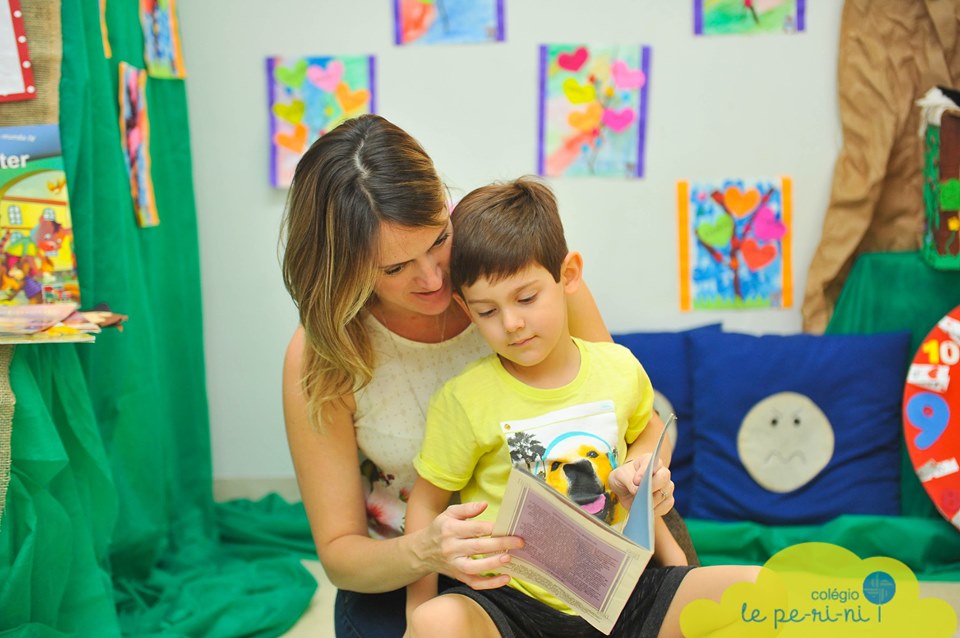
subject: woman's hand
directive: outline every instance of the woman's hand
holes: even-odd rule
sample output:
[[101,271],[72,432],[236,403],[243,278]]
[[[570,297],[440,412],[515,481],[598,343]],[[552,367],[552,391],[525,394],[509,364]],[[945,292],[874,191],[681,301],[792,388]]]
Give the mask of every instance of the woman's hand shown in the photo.
[[[629,510],[632,505],[634,497],[652,456],[650,453],[646,453],[628,461],[613,470],[608,477],[608,484],[617,496],[623,507]],[[651,483],[652,499],[655,514],[662,516],[671,510],[675,504],[673,495],[675,486],[670,477],[670,471],[658,458],[656,468],[653,474]]]
[[[490,589],[505,586],[511,578],[507,575],[481,575],[484,573],[498,571],[500,567],[510,561],[508,550],[522,548],[523,540],[514,536],[492,537],[493,523],[489,521],[479,521],[473,519],[487,508],[487,504],[483,502],[472,502],[449,506],[435,518],[425,530],[428,555],[423,557],[432,570],[458,580],[475,589]],[[481,558],[471,558],[479,555],[485,556]]]
[[443,574],[460,581],[475,589],[490,589],[500,587],[508,583],[511,578],[507,575],[482,576],[483,573],[495,572],[511,560],[507,550],[523,547],[523,540],[517,537],[492,537],[493,523],[474,519],[488,507],[484,501],[449,505],[452,493],[437,487],[419,476],[412,490],[407,506],[405,536],[416,535],[414,554],[419,563],[417,570]]

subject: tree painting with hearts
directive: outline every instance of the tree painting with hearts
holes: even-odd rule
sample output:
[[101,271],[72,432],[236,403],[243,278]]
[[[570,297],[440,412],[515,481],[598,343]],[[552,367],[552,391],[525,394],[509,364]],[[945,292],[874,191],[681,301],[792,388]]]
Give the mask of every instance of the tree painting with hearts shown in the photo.
[[738,179],[698,183],[678,182],[678,204],[680,233],[681,311],[756,308],[786,308],[792,306],[792,274],[790,260],[790,225],[792,181],[788,178],[746,180]]
[[640,46],[542,45],[540,49],[540,109],[538,155],[538,173],[547,176],[604,176],[643,177],[650,60],[650,47]]
[[328,56],[291,58],[269,57],[266,62],[270,129],[270,182],[275,187],[289,186],[296,166],[303,154],[312,142],[345,120],[362,114],[375,112],[374,91],[374,78],[375,62],[373,56]]

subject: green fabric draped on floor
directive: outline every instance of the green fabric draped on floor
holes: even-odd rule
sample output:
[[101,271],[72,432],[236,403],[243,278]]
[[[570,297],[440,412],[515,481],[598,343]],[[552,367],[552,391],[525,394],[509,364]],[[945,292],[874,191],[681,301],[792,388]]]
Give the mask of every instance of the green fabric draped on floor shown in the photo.
[[[821,526],[769,527],[752,523],[686,520],[703,564],[710,565],[732,562],[762,564],[772,555],[790,545],[810,541],[833,543],[847,548],[861,557],[886,556],[902,561],[922,579],[960,581],[960,532],[940,516],[920,484],[904,447],[901,466],[901,517],[842,516]],[[912,352],[916,351],[923,339],[941,318],[960,303],[960,272],[934,270],[915,252],[901,253],[868,253],[858,258],[845,285],[827,331],[831,334],[866,334],[909,330],[912,336]]]
[[[294,624],[308,605],[317,585],[300,560],[313,552],[308,542],[291,547],[258,539],[219,520],[212,496],[212,470],[204,371],[197,223],[193,198],[185,82],[149,79],[147,87],[153,179],[161,224],[157,228],[139,229],[136,224],[120,141],[117,90],[119,60],[143,68],[143,42],[136,2],[109,2],[107,18],[114,58],[104,60],[97,1],[62,0],[63,61],[60,88],[60,123],[84,308],[103,301],[131,318],[122,332],[106,329],[93,345],[17,345],[9,378],[16,397],[12,439],[12,470],[0,539],[0,636],[35,637],[60,636],[276,636]],[[277,436],[283,435],[278,414]]]

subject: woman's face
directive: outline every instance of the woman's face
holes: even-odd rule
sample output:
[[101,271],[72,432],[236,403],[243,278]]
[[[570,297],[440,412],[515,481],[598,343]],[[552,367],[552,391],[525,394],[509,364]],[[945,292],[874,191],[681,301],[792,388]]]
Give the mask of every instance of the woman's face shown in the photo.
[[401,316],[410,312],[426,315],[437,315],[447,310],[452,298],[452,292],[449,275],[449,268],[452,234],[452,227],[447,216],[442,226],[413,228],[385,222],[381,225],[379,245],[380,253],[380,272],[374,289],[384,311],[398,312]]

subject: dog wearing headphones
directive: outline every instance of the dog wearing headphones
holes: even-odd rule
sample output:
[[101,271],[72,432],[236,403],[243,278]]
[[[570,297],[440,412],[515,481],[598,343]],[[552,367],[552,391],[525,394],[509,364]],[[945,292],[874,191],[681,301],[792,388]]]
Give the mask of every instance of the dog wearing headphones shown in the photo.
[[618,505],[618,497],[609,489],[608,480],[609,474],[616,466],[616,452],[605,452],[592,443],[587,442],[567,447],[563,450],[555,450],[544,462],[544,481],[553,488],[566,495],[584,510],[611,525],[616,525],[626,518],[626,511]]

